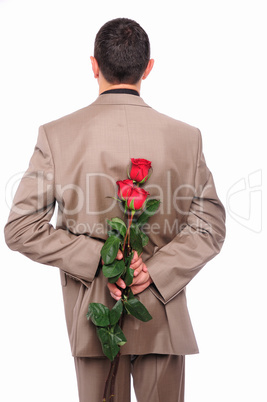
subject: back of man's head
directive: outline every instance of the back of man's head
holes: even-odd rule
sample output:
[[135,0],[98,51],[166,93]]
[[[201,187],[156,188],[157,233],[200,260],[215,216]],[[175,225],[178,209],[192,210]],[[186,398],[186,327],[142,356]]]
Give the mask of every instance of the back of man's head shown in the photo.
[[127,84],[136,84],[141,78],[146,68],[150,58],[150,45],[148,36],[141,26],[133,20],[122,18],[118,18],[108,22],[102,26],[96,36],[94,50],[94,56],[104,77],[109,83],[116,84],[124,83]]

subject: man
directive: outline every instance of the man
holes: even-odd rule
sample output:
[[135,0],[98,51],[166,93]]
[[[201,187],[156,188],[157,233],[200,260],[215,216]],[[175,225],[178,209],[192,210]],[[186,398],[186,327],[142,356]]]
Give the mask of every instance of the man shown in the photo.
[[[124,328],[127,342],[121,349],[122,354],[115,390],[115,401],[124,402],[130,401],[130,374],[132,372],[137,402],[184,402],[184,367],[185,355],[199,352],[197,347],[186,304],[185,287],[202,267],[220,251],[225,237],[225,211],[217,196],[212,176],[205,163],[202,151],[201,135],[198,129],[160,114],[148,106],[140,97],[141,82],[148,76],[153,67],[147,33],[135,22],[128,19],[115,19],[105,24],[96,35],[94,54],[91,58],[93,73],[99,84],[99,96],[93,104],[70,115],[41,126],[36,147],[28,169],[19,186],[5,231],[6,241],[10,248],[19,251],[35,261],[59,267],[63,292],[67,325],[72,352],[75,361],[80,402],[100,402],[102,398],[104,384],[109,368],[109,361],[104,357],[93,324],[85,318],[89,302],[100,302],[110,307],[120,298],[122,283],[108,284],[101,270],[100,251],[107,236],[106,220],[124,214],[110,197],[116,194],[116,181],[124,178],[131,158],[142,158],[152,161],[153,173],[145,187],[152,196],[161,200],[160,210],[150,220],[147,229],[149,242],[140,258],[135,254],[132,264],[135,274],[132,289],[154,318],[146,324],[131,317],[126,317]],[[58,205],[57,228],[53,228],[50,223],[56,201]]]

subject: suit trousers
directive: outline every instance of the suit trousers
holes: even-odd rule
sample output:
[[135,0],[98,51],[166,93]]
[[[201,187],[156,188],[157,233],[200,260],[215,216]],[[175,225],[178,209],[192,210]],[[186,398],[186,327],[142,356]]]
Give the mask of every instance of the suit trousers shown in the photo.
[[[167,355],[150,354],[146,355],[133,356],[127,355],[121,356],[115,386],[115,402],[131,402],[131,387],[130,379],[131,373],[133,378],[133,384],[136,396],[138,402],[178,402],[184,402],[185,364],[185,356]],[[103,392],[105,383],[110,367],[110,360],[103,358],[75,357],[75,364],[80,402],[102,402]]]

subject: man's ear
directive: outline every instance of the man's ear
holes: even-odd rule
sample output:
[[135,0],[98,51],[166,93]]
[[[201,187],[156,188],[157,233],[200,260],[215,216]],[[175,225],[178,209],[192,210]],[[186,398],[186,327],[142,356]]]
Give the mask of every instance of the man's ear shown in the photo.
[[147,78],[147,77],[150,73],[154,65],[154,59],[150,59],[147,66],[145,71],[142,77],[143,80]]
[[99,78],[99,67],[96,59],[94,58],[96,57],[91,56],[90,58],[92,66],[92,68],[94,75],[95,78]]

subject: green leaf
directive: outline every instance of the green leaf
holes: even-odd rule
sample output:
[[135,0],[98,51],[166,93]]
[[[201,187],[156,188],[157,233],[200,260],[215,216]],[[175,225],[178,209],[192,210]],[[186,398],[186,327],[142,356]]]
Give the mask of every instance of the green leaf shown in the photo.
[[121,276],[121,274],[117,275],[116,277],[108,278],[108,282],[113,284],[116,283]]
[[116,324],[119,320],[121,316],[123,309],[123,305],[121,299],[113,306],[114,307],[110,310],[109,314],[109,318],[111,326],[112,325]]
[[97,334],[99,339],[101,343],[103,352],[107,358],[111,361],[113,361],[120,349],[117,343],[117,337],[108,330],[105,328],[97,328]]
[[133,315],[136,318],[144,322],[146,322],[152,319],[152,316],[151,316],[146,308],[139,300],[135,298],[131,298],[124,302],[124,305],[129,314]]
[[133,251],[129,254],[130,255],[126,257],[125,260],[125,264],[126,266],[130,266],[131,264],[132,259],[134,254]]
[[107,307],[100,303],[90,303],[89,306],[87,315],[87,319],[91,318],[92,322],[97,326],[102,327],[108,326],[110,323],[109,314],[109,310]]
[[137,221],[138,225],[141,226],[147,222],[149,218],[155,214],[160,204],[160,201],[155,199],[149,199],[146,204],[146,207],[144,211],[139,217]]
[[142,246],[142,239],[141,237],[139,228],[135,225],[132,225],[130,229],[130,243],[133,250],[135,250],[139,256],[142,252],[143,247]]
[[142,242],[142,247],[144,247],[148,244],[149,240],[149,238],[145,233],[140,230],[140,235]]
[[120,233],[114,229],[111,230],[110,229],[107,233],[109,237],[114,236],[119,238],[122,243],[124,239]]
[[124,281],[126,285],[126,286],[130,286],[132,283],[134,275],[134,270],[129,267],[126,267],[126,274],[124,280]]
[[135,297],[133,293],[131,288],[130,287],[127,300],[134,299]]
[[101,250],[101,255],[105,264],[111,264],[115,259],[117,255],[119,248],[120,244],[120,240],[118,237],[114,236],[110,236],[105,242]]
[[123,237],[125,237],[127,229],[127,228],[123,220],[119,218],[112,218],[112,219],[107,221],[110,226],[114,229],[118,231]]
[[135,210],[134,205],[134,200],[135,202],[134,197],[131,201],[129,207],[128,205],[128,209]]
[[131,225],[131,233],[133,233],[133,236],[139,236],[141,238],[142,246],[143,247],[144,247],[148,244],[149,240],[149,238],[140,228],[140,227],[137,222]]
[[116,339],[116,341],[119,346],[123,346],[127,341],[127,340],[122,330],[117,323],[114,330],[114,335]]
[[131,262],[134,254],[132,251],[129,256],[125,258],[125,266],[126,264],[125,271],[125,275],[123,279],[126,285],[126,286],[130,286],[133,280],[134,270],[130,268]]
[[125,268],[125,265],[123,260],[116,260],[111,264],[107,265],[103,265],[102,269],[105,277],[110,278],[117,277],[118,275],[120,276],[123,272]]

